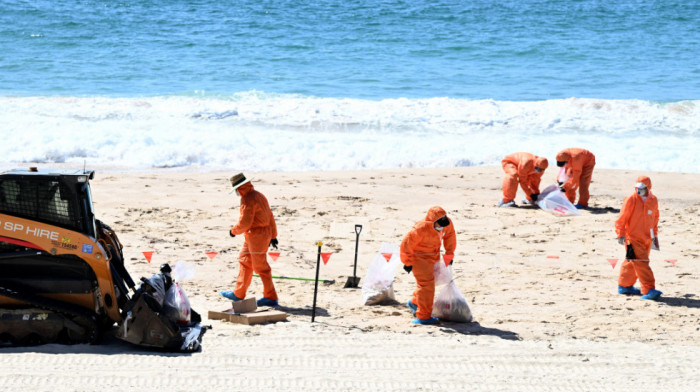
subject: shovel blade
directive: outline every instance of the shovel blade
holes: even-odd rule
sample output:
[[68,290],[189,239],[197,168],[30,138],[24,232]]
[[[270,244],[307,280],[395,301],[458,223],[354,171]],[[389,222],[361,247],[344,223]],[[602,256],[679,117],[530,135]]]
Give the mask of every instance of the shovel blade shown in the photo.
[[358,288],[361,277],[348,277],[346,282],[344,288]]

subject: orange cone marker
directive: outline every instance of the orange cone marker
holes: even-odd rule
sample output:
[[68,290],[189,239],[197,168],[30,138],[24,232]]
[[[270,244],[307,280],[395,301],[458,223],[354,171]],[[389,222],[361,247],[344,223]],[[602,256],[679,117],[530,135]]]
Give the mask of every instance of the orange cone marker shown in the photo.
[[154,253],[154,251],[146,251],[142,252],[145,257],[150,264],[152,256]]

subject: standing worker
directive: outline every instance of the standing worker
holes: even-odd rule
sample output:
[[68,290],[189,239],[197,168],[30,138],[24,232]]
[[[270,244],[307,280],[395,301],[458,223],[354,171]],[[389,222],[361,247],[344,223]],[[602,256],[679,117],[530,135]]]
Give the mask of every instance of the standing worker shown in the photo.
[[562,167],[571,174],[570,178],[563,184],[560,183],[560,188],[566,195],[569,201],[573,204],[576,197],[576,191],[578,188],[579,196],[579,201],[575,204],[575,208],[582,209],[588,208],[589,195],[589,187],[592,179],[592,175],[595,164],[595,158],[594,154],[587,150],[579,148],[568,148],[559,152],[556,156],[557,166]]
[[251,283],[253,272],[259,274],[263,284],[263,297],[257,301],[257,306],[278,306],[278,297],[272,280],[271,269],[267,261],[267,251],[270,246],[277,248],[277,227],[266,197],[254,189],[253,184],[241,172],[230,179],[233,188],[240,199],[240,217],[238,223],[229,230],[231,238],[241,234],[245,234],[245,242],[239,254],[239,274],[233,291],[220,291],[221,295],[234,301],[239,301],[245,298],[247,290]]
[[[619,218],[615,221],[615,226],[618,242],[626,247],[626,256],[620,270],[618,285],[618,293],[629,295],[642,295],[642,299],[656,300],[663,293],[655,289],[655,281],[653,273],[649,265],[649,256],[651,248],[659,250],[658,235],[658,223],[659,219],[658,200],[651,192],[651,182],[649,177],[641,176],[637,179],[636,192],[624,199]],[[641,285],[641,291],[633,286],[638,278]]]
[[413,272],[416,281],[417,287],[407,305],[414,313],[416,317],[411,323],[418,324],[435,324],[440,321],[432,316],[433,303],[435,290],[434,269],[434,264],[440,261],[440,250],[443,243],[446,255],[453,255],[456,247],[456,237],[454,228],[444,209],[438,206],[430,208],[424,220],[417,222],[402,241],[400,249],[400,257],[407,273]]
[[518,152],[506,156],[502,161],[502,165],[503,169],[506,174],[503,180],[503,197],[498,204],[499,207],[511,207],[516,205],[514,201],[519,183],[526,197],[523,201],[524,204],[532,204],[536,202],[540,192],[539,185],[543,174],[548,165],[547,159],[543,157],[539,157],[527,152]]

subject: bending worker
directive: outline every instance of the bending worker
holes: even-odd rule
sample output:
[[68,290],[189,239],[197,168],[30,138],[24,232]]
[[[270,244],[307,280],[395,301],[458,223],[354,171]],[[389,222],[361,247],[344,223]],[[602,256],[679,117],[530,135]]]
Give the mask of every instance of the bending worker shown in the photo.
[[272,280],[271,269],[267,261],[267,251],[270,246],[277,248],[277,227],[266,197],[254,189],[253,184],[241,172],[229,179],[236,193],[240,198],[240,217],[238,223],[229,230],[231,238],[241,234],[245,234],[245,241],[239,255],[239,274],[233,291],[220,291],[223,296],[234,301],[238,301],[245,298],[247,290],[251,283],[253,272],[259,274],[263,284],[263,297],[256,302],[258,306],[278,306],[278,297]]
[[417,222],[401,242],[400,255],[405,270],[409,273],[412,271],[416,280],[417,287],[407,305],[414,312],[415,318],[411,323],[418,324],[434,324],[440,321],[432,316],[433,303],[435,290],[434,269],[434,264],[440,261],[440,250],[443,243],[446,255],[453,255],[456,247],[456,240],[455,229],[443,208],[436,206],[430,208],[424,220]]
[[[649,177],[641,176],[637,179],[636,192],[624,199],[619,218],[615,221],[615,226],[618,242],[626,247],[626,257],[621,267],[618,282],[618,293],[629,295],[642,295],[642,299],[656,300],[663,293],[655,289],[655,281],[653,273],[649,265],[649,256],[652,246],[658,250],[658,223],[659,219],[658,200],[651,192],[651,182]],[[633,287],[638,278],[642,290]]]
[[568,148],[559,152],[556,156],[557,166],[562,167],[570,174],[570,178],[563,184],[560,183],[560,188],[566,195],[569,201],[573,204],[575,201],[577,188],[579,193],[579,201],[574,206],[579,209],[588,207],[589,196],[589,188],[595,163],[595,158],[594,154],[587,150],[579,148]]
[[498,204],[499,207],[507,207],[516,206],[514,201],[519,183],[526,197],[523,201],[524,204],[532,204],[537,201],[540,192],[539,187],[543,173],[548,166],[548,162],[546,158],[536,156],[530,153],[524,152],[518,152],[506,156],[502,161],[502,166],[506,175],[503,180],[503,197]]

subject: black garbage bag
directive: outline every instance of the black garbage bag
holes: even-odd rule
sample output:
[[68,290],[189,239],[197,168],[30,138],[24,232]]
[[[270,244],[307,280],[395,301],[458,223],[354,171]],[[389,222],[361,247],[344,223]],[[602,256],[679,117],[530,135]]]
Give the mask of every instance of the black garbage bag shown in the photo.
[[190,309],[189,322],[184,322],[172,314],[164,304],[167,293],[173,284],[170,274],[171,270],[168,264],[161,265],[160,273],[154,275],[150,278],[141,278],[141,284],[133,296],[124,307],[122,322],[118,325],[117,337],[121,339],[137,345],[164,349],[170,351],[190,352],[197,351],[201,348],[201,339],[209,326],[201,326],[201,317],[194,309]]

